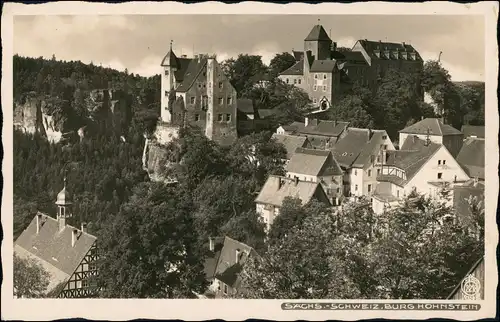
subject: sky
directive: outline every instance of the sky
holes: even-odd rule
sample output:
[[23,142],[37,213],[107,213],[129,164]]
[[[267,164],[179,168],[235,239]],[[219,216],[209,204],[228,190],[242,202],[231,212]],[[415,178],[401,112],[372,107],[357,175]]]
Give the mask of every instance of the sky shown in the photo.
[[183,54],[189,57],[198,53],[216,53],[219,61],[242,54],[260,55],[267,65],[275,54],[303,49],[303,41],[314,25],[320,23],[339,46],[352,47],[357,39],[379,40],[393,42],[405,42],[413,45],[425,60],[436,59],[442,51],[441,64],[448,70],[454,81],[463,81],[467,80],[484,81],[485,57],[484,16],[464,15],[332,15],[325,16],[309,15],[115,15],[111,16],[97,15],[78,15],[68,16],[45,15],[29,16],[14,16],[14,53],[22,56],[51,58],[54,54],[58,60],[80,60],[84,62],[124,70],[144,76],[150,76],[161,73],[160,62],[169,49],[171,39],[174,51],[178,56]]

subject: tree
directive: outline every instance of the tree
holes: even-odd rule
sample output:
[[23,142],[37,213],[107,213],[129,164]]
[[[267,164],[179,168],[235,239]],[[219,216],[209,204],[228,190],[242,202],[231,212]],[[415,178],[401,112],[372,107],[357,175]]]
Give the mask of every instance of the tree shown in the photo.
[[238,296],[245,298],[274,299],[316,299],[320,298],[337,299],[358,298],[359,292],[355,284],[349,278],[345,267],[339,259],[338,253],[342,252],[341,245],[332,237],[334,233],[334,221],[330,213],[323,213],[318,216],[308,216],[305,220],[302,227],[296,227],[281,239],[281,243],[269,246],[268,251],[260,256],[249,259],[244,268],[242,275],[242,286],[243,290]]
[[232,58],[222,62],[222,69],[234,87],[238,94],[238,97],[246,97],[250,92],[256,83],[262,80],[267,70],[267,68],[262,61],[262,57],[257,55],[239,54],[236,60]]
[[369,113],[368,114],[369,107],[366,102],[363,101],[362,98],[354,94],[343,97],[337,104],[335,104],[334,108],[328,111],[328,118],[331,119],[350,122],[350,126],[364,128],[374,128],[374,121]]
[[265,231],[265,225],[262,219],[258,213],[256,213],[255,208],[242,213],[238,216],[231,217],[220,229],[221,235],[229,237],[244,243],[253,248],[258,252],[264,250],[266,246],[264,241],[266,236]]
[[105,229],[101,237],[101,244],[105,254],[104,258],[99,264],[100,273],[98,283],[104,290],[102,296],[107,297],[132,298],[184,298],[191,297],[194,292],[203,293],[206,283],[203,268],[205,253],[197,244],[198,238],[192,224],[192,209],[190,205],[189,197],[179,194],[177,189],[167,187],[160,183],[144,183],[134,189],[134,193],[129,202],[123,205],[118,215],[114,216]]
[[282,52],[284,53],[279,53],[274,56],[270,62],[269,67],[270,77],[272,78],[276,77],[282,72],[294,65],[296,61],[294,56],[287,52]]
[[14,296],[20,298],[39,298],[44,297],[50,281],[50,276],[48,272],[44,270],[44,268],[32,259],[28,258],[21,258],[16,254],[14,254],[13,270],[14,276],[13,275],[14,287]]

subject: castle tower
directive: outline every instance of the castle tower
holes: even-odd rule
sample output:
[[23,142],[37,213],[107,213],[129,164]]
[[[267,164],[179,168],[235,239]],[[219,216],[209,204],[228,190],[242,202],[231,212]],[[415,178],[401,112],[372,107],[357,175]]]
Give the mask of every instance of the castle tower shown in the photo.
[[66,176],[64,178],[64,186],[62,190],[58,193],[57,198],[55,204],[58,206],[57,217],[59,224],[59,229],[62,230],[66,225],[66,219],[72,217],[72,205],[73,203],[70,195],[66,188],[66,181],[67,183]]
[[319,24],[314,26],[309,34],[304,40],[304,55],[307,51],[311,51],[314,60],[325,60],[330,58],[331,56],[332,41],[328,35],[323,27]]
[[179,61],[172,49],[172,45],[173,41],[170,41],[170,49],[166,55],[163,59],[161,63],[162,68],[161,79],[161,120],[167,123],[171,123],[172,117],[170,109],[171,109],[171,105],[175,100],[174,93],[171,92],[175,89],[175,72],[179,69],[180,65]]

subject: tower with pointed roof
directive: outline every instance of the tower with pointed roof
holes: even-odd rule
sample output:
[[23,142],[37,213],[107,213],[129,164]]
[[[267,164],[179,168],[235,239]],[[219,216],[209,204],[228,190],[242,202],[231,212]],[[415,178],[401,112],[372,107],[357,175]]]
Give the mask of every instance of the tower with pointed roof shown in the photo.
[[64,178],[64,185],[62,190],[58,193],[55,204],[57,205],[58,209],[57,213],[57,217],[59,224],[59,229],[62,230],[66,225],[66,219],[72,217],[72,206],[73,204],[71,196],[66,187],[67,182],[66,175]]
[[325,60],[331,58],[331,51],[332,41],[326,32],[322,25],[318,24],[314,26],[308,35],[304,40],[304,52],[306,56],[309,50],[313,59],[314,60]]
[[173,41],[171,41],[169,50],[163,59],[161,63],[162,68],[161,83],[161,91],[162,95],[161,102],[161,120],[167,123],[171,123],[172,119],[171,106],[169,106],[173,103],[171,99],[171,91],[175,90],[175,72],[179,69],[180,65],[179,60],[173,51],[172,46]]

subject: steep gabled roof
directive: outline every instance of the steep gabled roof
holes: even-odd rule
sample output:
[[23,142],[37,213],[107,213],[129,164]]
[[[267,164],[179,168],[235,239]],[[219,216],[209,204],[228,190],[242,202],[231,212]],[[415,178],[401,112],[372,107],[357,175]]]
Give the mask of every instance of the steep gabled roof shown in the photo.
[[304,134],[328,136],[332,137],[336,137],[340,136],[345,129],[349,124],[349,122],[338,121],[320,120],[313,119],[309,121],[307,126],[305,126],[305,123],[299,122],[294,122],[288,125],[281,126],[286,130],[291,131],[297,133]]
[[416,137],[413,137],[406,140],[400,150],[392,151],[387,151],[388,158],[386,164],[395,166],[405,171],[406,175],[406,179],[402,184],[409,182],[418,172],[421,168],[440,148],[445,148],[441,145],[430,141],[428,145],[425,140],[422,140]]
[[307,203],[311,200],[318,189],[322,189],[319,183],[304,181],[296,181],[292,179],[271,175],[267,180],[255,201],[257,203],[275,205],[273,206],[281,207],[283,200],[287,197],[297,198],[301,199],[303,204]]
[[425,135],[426,134],[438,136],[451,135],[463,135],[460,131],[447,124],[443,124],[440,119],[436,118],[426,118],[412,125],[411,125],[400,131],[400,133],[419,134]]
[[292,53],[296,61],[301,61],[299,60],[303,59],[304,53],[303,51],[298,51],[292,50]]
[[298,61],[293,65],[284,71],[279,74],[281,75],[288,75],[292,76],[303,75],[304,73],[304,63],[303,59],[301,59]]
[[376,41],[372,41],[365,39],[361,40],[357,40],[360,44],[365,50],[371,58],[378,58],[373,51],[380,50],[381,54],[379,59],[387,59],[383,54],[384,50],[389,50],[390,54],[389,59],[402,59],[395,56],[393,54],[394,51],[404,52],[408,52],[408,60],[411,58],[410,53],[416,53],[416,60],[423,61],[420,55],[415,49],[412,45],[404,43],[399,43]]
[[176,88],[176,92],[185,92],[191,88],[199,74],[203,71],[207,63],[207,59],[204,57],[200,58],[190,59],[189,63],[183,76],[181,84]]
[[[51,276],[48,290],[71,276],[94,244],[98,238],[67,224],[60,232],[59,229],[59,222],[55,219],[45,214],[38,213],[40,223],[40,229],[37,234],[37,216],[35,216],[28,226],[21,234],[15,242],[15,251],[19,256],[24,258],[29,257],[34,259],[44,267],[48,271]],[[77,238],[74,246],[72,246],[72,237],[73,229],[77,231]]]
[[469,138],[465,140],[465,141],[459,153],[456,158],[457,162],[461,165],[470,177],[476,177],[485,180],[485,140],[477,138]]
[[485,126],[479,126],[467,125],[463,125],[461,131],[464,135],[465,138],[470,137],[485,138]]
[[[223,245],[218,258],[214,276],[227,285],[234,288],[239,286],[240,279],[240,275],[245,263],[250,256],[256,255],[255,249],[243,243],[226,236],[224,239]],[[240,258],[236,261],[236,255],[238,249]]]
[[242,112],[246,114],[254,114],[254,108],[253,103],[251,99],[241,98],[240,97],[237,101],[237,109]]
[[305,39],[305,41],[329,41],[331,40],[324,28],[320,25],[315,25]]
[[172,50],[171,48],[167,53],[162,60],[161,65],[162,66],[169,66],[174,68],[178,68],[180,64],[177,57]]
[[311,66],[310,71],[311,72],[319,72],[330,73],[334,71],[337,63],[335,60],[314,60]]
[[298,147],[287,165],[287,172],[313,176],[327,176],[342,175],[343,172],[330,150],[323,150],[309,149]]
[[278,143],[282,143],[287,151],[287,158],[290,159],[295,152],[297,148],[301,147],[305,147],[308,143],[308,139],[306,137],[290,135],[283,134],[283,135],[274,133],[271,138],[275,139]]

